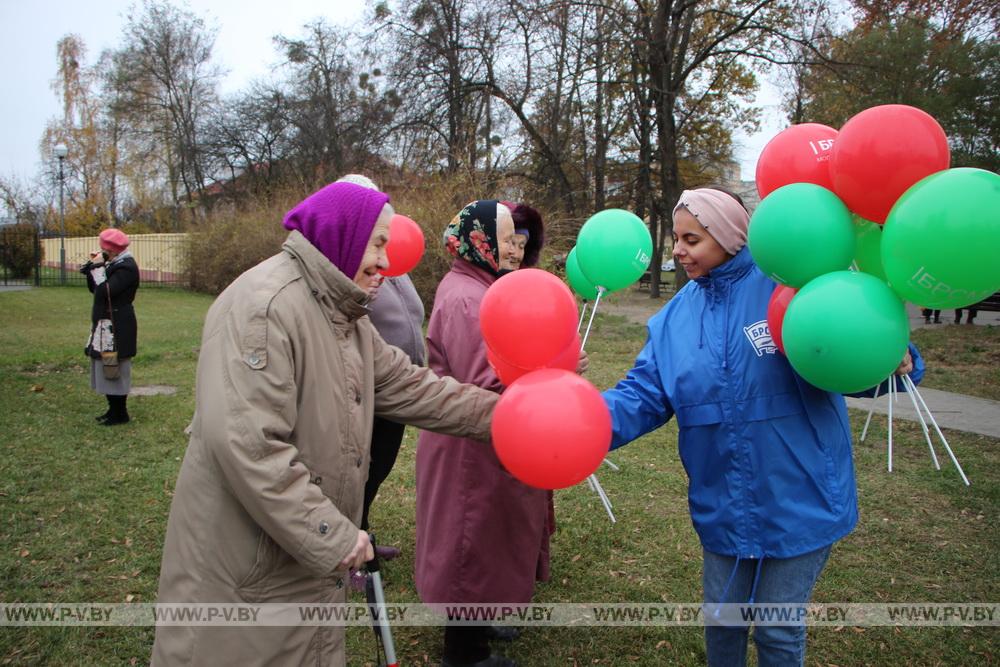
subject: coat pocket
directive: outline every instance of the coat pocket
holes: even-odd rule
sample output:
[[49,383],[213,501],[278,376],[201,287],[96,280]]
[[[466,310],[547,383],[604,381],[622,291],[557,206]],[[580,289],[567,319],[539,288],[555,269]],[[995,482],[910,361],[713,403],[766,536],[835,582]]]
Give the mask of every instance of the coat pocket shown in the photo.
[[267,534],[263,529],[259,529],[259,533],[254,561],[248,572],[236,585],[241,597],[248,601],[256,601],[266,596],[266,592],[269,587],[268,582],[272,575],[291,559],[290,555]]
[[677,406],[675,409],[675,415],[679,428],[686,428],[698,426],[706,426],[720,423],[724,421],[724,415],[721,403],[703,403],[683,406]]

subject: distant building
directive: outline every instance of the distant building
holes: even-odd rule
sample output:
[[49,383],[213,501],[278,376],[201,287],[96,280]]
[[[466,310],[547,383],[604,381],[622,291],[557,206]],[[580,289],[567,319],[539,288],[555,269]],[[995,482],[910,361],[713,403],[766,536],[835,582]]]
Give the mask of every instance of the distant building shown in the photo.
[[741,171],[738,163],[734,161],[727,161],[722,168],[722,186],[739,195],[743,200],[748,210],[752,213],[760,201],[755,180],[741,180]]

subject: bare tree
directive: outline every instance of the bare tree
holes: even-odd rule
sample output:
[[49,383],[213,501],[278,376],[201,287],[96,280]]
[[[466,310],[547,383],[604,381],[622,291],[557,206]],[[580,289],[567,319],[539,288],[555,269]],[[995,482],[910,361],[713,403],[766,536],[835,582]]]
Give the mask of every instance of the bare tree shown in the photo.
[[204,153],[200,135],[210,110],[217,100],[216,88],[221,72],[211,61],[216,31],[191,12],[174,7],[165,0],[146,0],[139,12],[134,8],[127,18],[123,46],[115,55],[116,76],[123,96],[122,107],[130,112],[129,122],[146,133],[157,147],[167,172],[167,179],[174,204],[194,204],[205,184]]
[[281,93],[284,98],[280,107],[287,123],[294,129],[291,137],[296,165],[303,180],[328,180],[350,169],[361,169],[368,165],[384,140],[393,111],[398,104],[395,94],[382,88],[380,70],[367,71],[359,63],[361,56],[350,46],[348,35],[318,19],[306,26],[306,34],[304,38],[276,37],[274,41],[286,59],[282,67],[289,77]]
[[206,146],[212,161],[212,171],[218,181],[227,183],[231,186],[226,194],[233,199],[248,193],[269,198],[285,160],[292,156],[292,129],[285,95],[279,90],[263,84],[255,84],[251,89],[226,100],[215,109],[206,129]]
[[418,136],[427,153],[426,167],[433,167],[437,161],[451,174],[462,168],[475,171],[480,157],[490,163],[493,145],[492,130],[495,114],[486,97],[468,84],[480,76],[488,60],[494,59],[502,25],[489,2],[465,0],[402,0],[395,9],[385,1],[375,8],[377,30],[374,35],[389,63],[388,72],[392,87],[403,102],[394,123],[396,134],[403,133]]

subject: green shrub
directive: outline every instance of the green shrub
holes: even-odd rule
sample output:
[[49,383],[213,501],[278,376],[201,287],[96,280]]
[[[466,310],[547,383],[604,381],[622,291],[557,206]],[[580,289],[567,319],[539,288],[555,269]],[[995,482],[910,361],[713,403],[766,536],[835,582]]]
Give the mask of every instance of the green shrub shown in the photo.
[[220,293],[241,274],[265,259],[279,252],[282,244],[288,233],[280,223],[287,208],[276,205],[269,208],[258,208],[242,211],[234,209],[216,212],[188,234],[187,273],[191,290],[213,294]]
[[18,279],[29,278],[33,275],[36,265],[36,246],[41,253],[40,246],[36,245],[37,230],[31,223],[20,223],[0,229],[0,262],[10,278]]
[[[494,198],[502,200],[522,201],[533,205],[532,199],[519,196],[520,188],[513,184],[502,183],[490,185],[466,174],[457,174],[425,178],[417,184],[395,187],[390,183],[386,190],[392,197],[392,203],[397,212],[413,219],[421,226],[425,237],[425,253],[419,265],[409,274],[429,314],[431,310],[437,285],[451,266],[453,259],[446,251],[442,238],[444,230],[453,217],[469,202],[482,198]],[[581,222],[567,217],[559,211],[546,210],[543,206],[535,204],[542,215],[545,226],[546,245],[542,252],[540,267],[560,275],[557,257],[566,253],[572,245]]]
[[[281,224],[284,213],[317,188],[289,187],[275,197],[272,204],[254,204],[246,209],[216,209],[189,234],[188,272],[191,289],[217,294],[242,273],[278,251],[287,234]],[[437,286],[454,260],[445,250],[442,237],[445,227],[464,205],[478,198],[521,199],[513,186],[486,184],[467,174],[444,175],[427,177],[383,176],[371,174],[372,179],[389,194],[395,211],[414,219],[424,232],[426,251],[419,265],[409,274],[429,314]],[[558,271],[556,257],[570,248],[580,222],[557,212],[540,209],[546,224],[546,247],[542,254],[541,268]]]

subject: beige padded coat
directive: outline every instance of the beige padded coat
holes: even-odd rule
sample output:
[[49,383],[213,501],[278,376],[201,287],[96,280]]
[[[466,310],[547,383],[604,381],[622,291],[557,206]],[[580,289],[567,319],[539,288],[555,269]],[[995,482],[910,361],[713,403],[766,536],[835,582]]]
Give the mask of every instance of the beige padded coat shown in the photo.
[[[157,601],[196,603],[344,602],[346,572],[337,566],[356,543],[369,460],[369,444],[374,414],[423,428],[486,441],[497,395],[413,365],[402,351],[383,342],[366,316],[367,295],[296,231],[289,235],[282,252],[241,275],[217,300],[207,314],[197,372],[197,407],[188,448],[178,478],[169,517]],[[345,663],[343,627],[261,627],[158,626],[152,659],[155,665],[341,665]]]

